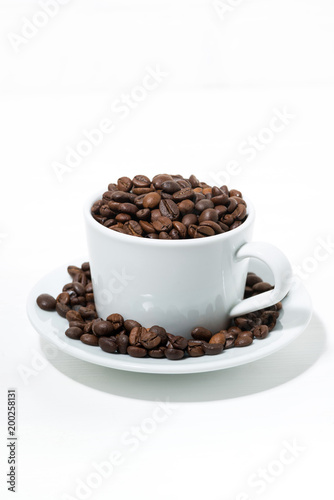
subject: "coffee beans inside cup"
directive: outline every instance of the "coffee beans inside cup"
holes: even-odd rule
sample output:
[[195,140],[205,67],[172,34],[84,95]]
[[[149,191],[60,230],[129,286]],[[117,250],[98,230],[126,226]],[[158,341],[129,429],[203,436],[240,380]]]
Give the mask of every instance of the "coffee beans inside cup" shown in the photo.
[[92,216],[98,222],[111,230],[124,234],[153,239],[176,240],[190,238],[202,238],[225,233],[238,227],[247,219],[247,206],[240,191],[235,189],[229,190],[226,185],[212,187],[205,183],[199,181],[193,174],[187,179],[180,175],[158,174],[152,180],[144,175],[136,175],[132,180],[128,177],[120,177],[117,182],[108,185],[108,190],[91,207]]
[[[56,298],[45,293],[38,296],[36,302],[41,309],[48,312],[55,311],[70,323],[64,334],[72,340],[78,340],[89,346],[98,346],[106,353],[122,355],[128,354],[133,357],[139,358],[148,356],[154,358],[166,358],[170,360],[177,360],[187,357],[196,357],[221,354],[226,349],[250,346],[254,340],[265,339],[274,328],[282,308],[282,303],[231,320],[230,324],[227,329],[216,332],[212,332],[203,326],[198,326],[191,331],[192,340],[166,331],[163,326],[155,325],[148,328],[133,319],[126,319],[118,313],[112,313],[105,319],[98,317],[95,306],[89,263],[85,262],[79,267],[72,265],[67,268],[72,281],[64,285],[62,290]],[[245,290],[245,298],[257,295],[273,288],[270,284],[265,282],[258,276],[253,273],[248,273]]]

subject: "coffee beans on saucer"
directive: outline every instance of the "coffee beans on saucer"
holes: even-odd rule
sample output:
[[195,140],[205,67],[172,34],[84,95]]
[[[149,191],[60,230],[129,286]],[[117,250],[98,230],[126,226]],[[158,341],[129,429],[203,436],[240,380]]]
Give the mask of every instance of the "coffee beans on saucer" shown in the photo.
[[[266,338],[275,326],[282,307],[281,303],[231,320],[229,327],[218,332],[212,332],[201,325],[191,331],[192,341],[174,333],[167,332],[162,326],[156,325],[146,328],[134,319],[125,319],[119,313],[111,313],[105,320],[98,317],[95,306],[89,263],[85,262],[79,267],[71,265],[67,268],[72,281],[64,285],[56,299],[48,294],[42,294],[37,297],[36,301],[39,307],[46,311],[56,311],[62,317],[66,318],[69,324],[65,332],[66,336],[72,340],[78,340],[87,345],[101,348],[105,352],[112,354],[121,354],[139,358],[148,356],[154,358],[166,358],[173,361],[185,358],[217,355],[222,353],[226,349],[249,346],[253,341]],[[274,288],[269,283],[263,282],[261,278],[253,273],[248,273],[244,297],[254,296]],[[145,183],[144,176],[138,176],[136,184]],[[124,178],[121,185],[130,185]],[[169,190],[177,189],[170,184]]]
[[187,179],[180,175],[158,174],[152,180],[144,175],[136,175],[132,180],[128,177],[121,177],[117,182],[108,185],[108,190],[91,207],[92,216],[98,222],[111,230],[124,234],[153,239],[176,240],[190,238],[203,238],[225,233],[238,227],[247,219],[247,206],[240,191],[235,189],[229,190],[226,185],[212,187],[205,183],[199,181],[193,174]]

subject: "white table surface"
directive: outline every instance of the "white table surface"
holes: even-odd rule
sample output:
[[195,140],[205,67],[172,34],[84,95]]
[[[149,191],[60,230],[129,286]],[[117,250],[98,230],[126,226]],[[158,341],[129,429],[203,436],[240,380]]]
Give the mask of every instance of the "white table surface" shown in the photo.
[[[180,498],[222,500],[331,498],[332,493],[332,458],[334,411],[333,388],[333,298],[334,245],[314,260],[320,241],[333,240],[333,67],[334,9],[332,1],[241,1],[221,20],[209,1],[138,2],[126,1],[70,2],[16,54],[7,39],[9,31],[19,33],[23,17],[31,18],[40,8],[34,1],[0,1],[1,60],[0,96],[1,172],[0,198],[1,342],[0,355],[1,393],[0,498],[12,498],[6,487],[6,389],[16,387],[18,396],[18,478],[16,499],[53,500],[84,497],[75,491],[79,481],[91,480],[95,465],[106,461],[118,449],[122,463],[85,498],[97,500],[109,498],[146,500]],[[232,176],[229,185],[239,189],[252,199],[258,212],[254,239],[268,241],[280,247],[303,273],[303,282],[313,298],[314,314],[310,325],[300,338],[279,352],[249,365],[205,374],[164,376],[127,373],[88,364],[60,353],[50,357],[50,350],[29,324],[25,310],[26,295],[37,280],[52,269],[87,253],[82,216],[82,203],[93,190],[103,189],[123,174],[168,172],[194,174],[212,183],[212,173],[221,177],[232,159],[240,162],[240,173]],[[147,66],[157,64],[170,75],[79,166],[58,182],[51,163],[63,160],[67,147],[74,147],[82,138],[82,129],[93,129],[103,118],[111,116],[110,103],[142,81]],[[240,144],[268,125],[276,109],[285,109],[295,117],[251,162],[237,151]],[[283,464],[287,445],[297,444],[296,457]],[[256,484],[262,468],[270,472],[267,480]],[[170,401],[167,410],[157,410],[159,402]],[[27,380],[22,375],[22,370],[32,370]],[[139,427],[141,437],[133,438]]]

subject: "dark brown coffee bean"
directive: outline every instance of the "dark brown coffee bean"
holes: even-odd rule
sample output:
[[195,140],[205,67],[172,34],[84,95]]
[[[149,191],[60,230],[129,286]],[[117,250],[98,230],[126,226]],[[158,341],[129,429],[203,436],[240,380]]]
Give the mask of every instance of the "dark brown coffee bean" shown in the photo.
[[67,292],[63,292],[58,295],[56,300],[58,304],[59,303],[65,305],[69,305],[70,303],[70,294]]
[[139,187],[132,189],[132,193],[136,195],[145,195],[149,193],[154,191],[154,188],[148,187],[137,188]]
[[98,346],[98,339],[95,335],[89,334],[82,334],[80,338],[81,342],[82,342],[85,344],[92,346]]
[[74,340],[80,340],[81,336],[83,335],[83,331],[81,328],[75,327],[70,327],[65,331],[65,335],[70,338]]
[[94,214],[99,214],[100,207],[104,204],[103,200],[99,200],[97,201],[92,205],[91,209],[91,213]]
[[112,325],[114,331],[116,331],[122,328],[124,324],[124,320],[123,316],[117,313],[113,313],[107,317],[107,321],[109,321]]
[[235,336],[231,333],[227,333],[226,336],[225,347],[223,348],[227,349],[235,347],[234,346],[235,341],[237,337],[238,336]]
[[221,219],[221,217],[225,215],[227,212],[227,207],[222,205],[216,205],[215,207],[215,211],[216,210],[218,214],[218,218]]
[[129,343],[129,338],[126,334],[122,333],[116,337],[116,341],[118,349],[118,352],[121,354],[126,354]]
[[220,194],[212,197],[211,200],[215,206],[224,205],[226,205],[229,199],[228,195],[222,193]]
[[153,211],[152,209],[151,216],[151,221],[152,223],[160,218],[162,215],[159,209],[154,209]]
[[169,194],[173,194],[181,189],[180,185],[175,181],[171,180],[167,180],[162,183],[161,188],[163,191]]
[[117,185],[114,183],[110,183],[108,186],[108,190],[112,192],[113,191],[114,191],[118,190]]
[[231,334],[235,336],[235,339],[241,332],[242,334],[242,332],[241,328],[234,326],[230,327],[229,327],[227,331],[229,335],[230,334]]
[[245,205],[241,204],[239,204],[236,209],[232,212],[232,214],[236,221],[242,221],[246,216],[246,214],[247,210]]
[[182,178],[178,178],[180,179],[173,179],[177,182],[181,189],[186,189],[191,188],[191,182],[190,184],[189,180]]
[[97,313],[93,310],[87,307],[81,307],[79,308],[79,312],[84,320],[92,320],[97,318]]
[[120,177],[117,182],[117,186],[118,190],[127,192],[131,191],[132,185],[132,180],[128,177]]
[[161,174],[154,176],[152,180],[153,185],[155,188],[156,189],[162,189],[162,184],[166,181],[170,180],[171,181],[173,180],[172,176],[168,174]]
[[253,291],[258,293],[262,293],[273,289],[275,287],[270,284],[266,282],[258,282],[253,285]]
[[158,348],[154,349],[148,351],[148,355],[153,358],[164,358],[165,356],[165,352],[166,348],[163,346],[159,346]]
[[168,348],[172,348],[185,350],[186,349],[188,344],[188,340],[185,337],[181,336],[177,336],[167,333],[168,340],[167,347]]
[[152,209],[158,206],[161,200],[161,197],[159,193],[155,192],[147,193],[143,200],[143,204],[144,208],[147,208]]
[[167,348],[164,352],[166,357],[170,360],[178,360],[183,358],[184,356],[184,351],[179,349],[169,348]]
[[123,213],[119,213],[121,214],[117,214],[117,216],[115,218],[116,221],[119,222],[123,223],[127,222],[131,220],[131,215],[129,214]]
[[178,202],[178,207],[182,216],[192,213],[195,205],[194,202],[188,199],[186,200],[184,200],[179,203]]
[[153,225],[147,221],[141,220],[140,219],[139,223],[143,231],[147,233],[154,233],[156,232]]
[[219,225],[219,224],[210,220],[211,221],[204,221],[200,223],[200,227],[206,226],[212,228],[212,229],[214,232],[214,234],[222,234],[223,232],[222,228]]
[[199,181],[196,177],[195,175],[191,175],[189,178],[189,182],[190,182],[192,188],[195,188],[199,186]]
[[255,327],[252,331],[252,332],[255,338],[259,339],[263,339],[267,337],[269,333],[269,329],[267,325],[262,325]]
[[112,201],[120,204],[127,203],[133,204],[137,196],[132,193],[121,191],[114,191],[111,196],[111,200],[108,203],[109,209],[110,207],[112,211],[113,210],[111,202]]
[[263,281],[260,277],[253,273],[248,273],[247,276],[246,285],[252,287],[257,283],[259,283]]
[[70,308],[69,306],[60,302],[57,302],[56,305],[56,310],[59,315],[64,318],[66,318],[66,315]]
[[161,340],[161,345],[165,346],[167,343],[168,339],[166,330],[164,328],[157,325],[153,325],[149,330],[151,330],[149,331],[159,336]]
[[73,265],[71,265],[67,267],[67,270],[70,276],[73,278],[76,274],[81,273],[82,270],[78,267]]
[[144,208],[137,211],[136,216],[139,220],[145,220],[149,218],[151,214],[151,213],[150,209],[146,208]]
[[102,205],[100,209],[100,215],[107,218],[108,219],[112,218],[115,214],[110,208],[109,205],[105,204],[106,205]]
[[234,346],[237,347],[244,347],[249,345],[252,344],[253,340],[252,336],[249,334],[252,332],[247,332],[247,331],[239,334],[234,343]]
[[127,347],[127,352],[131,357],[140,358],[145,357],[147,353],[146,349],[142,348],[144,347],[133,346],[131,345]]
[[202,213],[205,210],[210,208],[214,208],[214,204],[211,200],[207,199],[203,199],[199,201],[198,201],[195,206],[195,210],[199,211],[198,212],[198,213]]
[[232,214],[227,214],[222,217],[221,221],[230,228],[230,227],[234,222],[234,216],[233,218]]
[[197,232],[198,226],[194,224],[190,224],[188,227],[188,229],[187,233],[190,238],[195,238]]
[[238,205],[237,201],[233,198],[229,198],[228,200],[227,207],[227,211],[230,213],[234,212],[234,211],[238,206]]
[[137,213],[138,209],[138,208],[135,204],[129,203],[120,203],[119,207],[119,211],[127,214],[134,215]]
[[130,345],[137,346],[141,346],[140,341],[142,334],[144,334],[146,332],[146,328],[142,327],[135,327],[130,331],[129,336],[129,341]]
[[124,327],[127,332],[130,333],[131,330],[136,327],[141,327],[141,324],[134,320],[129,319],[124,321]]
[[98,344],[102,350],[108,353],[115,353],[117,350],[117,344],[115,340],[107,337],[100,337],[98,340]]
[[209,343],[217,343],[225,345],[226,339],[227,330],[223,330],[213,335],[210,340]]
[[79,322],[84,323],[84,321],[81,315],[78,311],[73,310],[69,310],[66,314],[66,318],[69,322],[74,321],[75,321]]
[[187,228],[182,222],[176,221],[173,222],[173,227],[177,232],[179,236],[179,238],[183,239],[184,238],[187,236]]
[[203,342],[202,344],[204,352],[207,355],[215,355],[220,354],[223,352],[224,348],[224,344],[222,343],[213,343]]
[[176,220],[179,217],[180,213],[178,205],[172,200],[166,199],[160,201],[159,208],[162,215],[163,216],[168,218],[172,220]]
[[159,233],[158,237],[159,239],[170,240],[172,239],[168,233],[164,231],[163,231]]
[[212,336],[212,332],[211,332],[207,329],[203,327],[196,327],[196,328],[192,330],[191,334],[194,339],[197,340],[201,340],[207,342],[209,342]]
[[126,228],[129,234],[136,236],[140,236],[143,234],[143,230],[141,224],[134,220],[130,220],[124,224],[124,228]]
[[210,220],[214,222],[217,222],[218,220],[218,214],[216,210],[212,208],[208,208],[203,211],[199,217],[199,223]]
[[161,342],[161,340],[160,336],[153,332],[149,330],[143,330],[140,336],[140,342],[143,347],[147,349],[153,349],[157,347],[158,347]]
[[242,199],[242,193],[239,191],[235,189],[231,189],[229,194],[231,198],[232,197],[234,196],[237,197],[241,197]]
[[85,325],[86,324],[82,321],[70,321],[69,323],[69,327],[75,327],[79,328],[83,330],[83,329]]
[[168,232],[172,227],[172,222],[168,217],[162,216],[153,222],[154,229],[159,232],[164,231],[164,232]]
[[105,337],[111,336],[114,330],[113,326],[109,321],[105,321],[101,321],[93,322],[92,329],[93,333],[97,336],[100,337],[104,336]]
[[180,202],[187,199],[192,199],[194,195],[194,192],[191,187],[186,187],[174,193],[173,196],[174,201],[179,202]]
[[188,344],[187,351],[190,357],[199,357],[205,355],[202,343],[202,341],[190,340],[189,339]]
[[196,214],[190,213],[192,214],[187,214],[182,218],[182,222],[188,229],[190,225],[196,225],[198,222],[198,218]]
[[150,179],[147,176],[143,175],[136,175],[133,179],[132,181],[134,186],[140,188],[142,188],[149,187],[151,183]]
[[48,311],[54,311],[56,308],[56,299],[50,295],[48,294],[42,294],[37,297],[36,301],[38,306],[43,310]]
[[197,229],[195,234],[195,238],[201,238],[215,235],[215,231],[211,227],[205,226],[200,225]]

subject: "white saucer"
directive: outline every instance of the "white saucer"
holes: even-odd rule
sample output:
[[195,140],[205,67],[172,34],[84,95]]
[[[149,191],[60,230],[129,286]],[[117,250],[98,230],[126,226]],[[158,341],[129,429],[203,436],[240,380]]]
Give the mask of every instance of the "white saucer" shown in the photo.
[[[60,292],[64,284],[70,281],[65,265],[43,277],[32,289],[27,299],[27,313],[31,323],[38,333],[54,344],[62,351],[72,356],[91,363],[125,371],[162,374],[183,374],[205,372],[223,369],[245,364],[262,358],[284,347],[301,334],[308,324],[312,315],[312,306],[310,296],[301,282],[295,282],[287,297],[283,300],[283,311],[275,328],[266,339],[254,341],[250,346],[242,348],[233,348],[225,351],[220,355],[195,358],[187,358],[177,361],[172,361],[165,358],[161,359],[145,358],[138,359],[125,355],[107,353],[96,347],[86,345],[79,341],[69,339],[64,333],[68,325],[67,320],[61,317],[55,312],[47,312],[40,309],[36,303],[36,297],[42,293],[48,293],[56,297]],[[265,280],[272,282],[271,274],[267,267],[259,261],[250,262],[250,271],[256,272]],[[79,265],[85,260],[75,259],[69,263]]]

